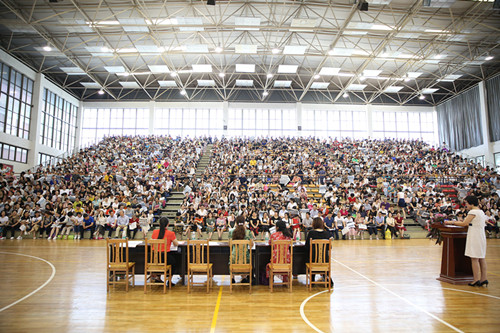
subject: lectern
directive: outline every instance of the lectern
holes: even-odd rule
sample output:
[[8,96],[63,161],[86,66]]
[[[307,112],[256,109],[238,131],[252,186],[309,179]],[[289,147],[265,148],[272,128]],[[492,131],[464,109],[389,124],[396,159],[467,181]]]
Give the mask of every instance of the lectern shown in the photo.
[[441,267],[441,272],[440,276],[437,280],[453,284],[466,284],[473,281],[473,276],[471,262],[470,258],[464,255],[468,227],[462,227],[450,225],[442,225],[439,229],[443,238],[442,258]]

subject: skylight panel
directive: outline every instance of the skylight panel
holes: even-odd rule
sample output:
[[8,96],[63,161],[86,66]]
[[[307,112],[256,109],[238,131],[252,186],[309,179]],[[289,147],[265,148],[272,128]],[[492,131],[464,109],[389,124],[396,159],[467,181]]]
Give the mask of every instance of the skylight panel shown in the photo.
[[298,66],[299,65],[279,65],[277,73],[287,74],[292,74],[297,72]]
[[307,46],[289,45],[288,45],[284,47],[283,54],[304,55],[307,49]]
[[292,81],[284,80],[275,80],[273,84],[274,87],[277,88],[282,88],[291,87],[291,85]]
[[331,55],[347,56],[351,56],[354,52],[354,49],[350,48],[334,48],[328,52]]
[[77,67],[60,67],[60,69],[66,73],[68,75],[84,75],[86,74],[81,68]]
[[170,71],[169,67],[166,65],[148,65],[149,69],[150,69],[151,73],[155,74],[162,73],[169,73]]
[[437,88],[427,88],[422,90],[422,94],[430,94],[434,93],[440,89]]
[[367,86],[366,84],[350,84],[346,89],[346,90],[355,91],[360,91],[364,90]]
[[422,72],[408,72],[407,75],[408,78],[417,78],[423,74]]
[[236,64],[236,69],[235,67],[236,72],[249,73],[254,73],[255,71],[255,64]]
[[313,82],[310,88],[313,89],[327,89],[329,85],[329,82]]
[[95,82],[80,82],[81,85],[87,88],[96,89],[100,89],[101,87],[101,85]]
[[253,80],[236,80],[236,86],[245,87],[249,87],[253,86]]
[[396,93],[400,91],[402,88],[403,90],[403,86],[388,86],[390,87],[386,87],[384,90],[385,93]]
[[[196,17],[177,17],[176,20],[177,20],[177,24],[180,25],[179,30],[182,31],[204,31],[202,18]],[[186,27],[181,27],[184,26]]]
[[381,70],[364,70],[363,72],[363,76],[368,77],[376,77],[383,71]]
[[312,28],[317,26],[319,22],[319,20],[317,19],[308,19],[298,18],[294,18],[291,23],[291,27],[308,28]]
[[193,72],[202,73],[211,73],[212,71],[212,65],[208,64],[193,64],[192,67]]
[[340,68],[327,67],[323,67],[320,71],[319,74],[322,75],[337,75],[339,73],[340,69]]
[[441,79],[437,80],[439,81],[444,82],[452,82],[456,80],[462,76],[463,75],[456,75],[450,74],[448,75],[447,75]]
[[235,17],[235,30],[258,30],[260,29],[256,26],[260,26],[261,17]]
[[185,51],[189,53],[200,53],[207,54],[208,52],[208,45],[204,44],[195,44],[191,45],[187,45],[185,48]]
[[112,73],[121,73],[125,72],[125,68],[122,66],[104,66],[104,69],[109,72]]
[[152,53],[160,53],[164,52],[164,48],[163,47],[159,47],[156,45],[136,45],[135,47],[138,52],[143,54]]
[[160,86],[161,87],[177,87],[177,85],[176,81],[172,80],[159,80],[158,83]]
[[248,45],[238,44],[240,45],[235,45],[235,53],[242,54],[256,54],[257,52],[257,45]]
[[202,87],[206,87],[215,86],[215,81],[213,80],[197,80],[198,84],[198,86]]
[[133,89],[140,88],[139,84],[136,82],[119,82],[120,85],[125,88],[129,88]]
[[131,18],[121,19],[122,18],[118,19],[119,23],[121,24],[124,31],[129,32],[149,32],[149,29],[144,19],[142,18]]

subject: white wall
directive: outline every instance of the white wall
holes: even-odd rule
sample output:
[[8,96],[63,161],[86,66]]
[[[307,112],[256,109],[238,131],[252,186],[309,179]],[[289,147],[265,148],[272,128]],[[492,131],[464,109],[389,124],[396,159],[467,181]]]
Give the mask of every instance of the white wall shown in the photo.
[[[43,74],[37,73],[33,70],[16,59],[12,57],[2,50],[0,50],[0,61],[10,66],[34,81],[33,100],[33,106],[31,112],[30,133],[29,140],[24,139],[1,132],[0,133],[0,142],[7,143],[16,146],[28,149],[28,163],[26,164],[0,159],[1,163],[13,165],[16,173],[30,169],[38,163],[38,153],[42,153],[54,156],[59,156],[66,152],[39,144],[40,127],[41,119],[41,108],[43,94],[45,87],[49,90],[75,105],[80,105],[80,101],[72,95],[62,89],[58,86],[47,79]],[[81,113],[81,107],[78,112]]]

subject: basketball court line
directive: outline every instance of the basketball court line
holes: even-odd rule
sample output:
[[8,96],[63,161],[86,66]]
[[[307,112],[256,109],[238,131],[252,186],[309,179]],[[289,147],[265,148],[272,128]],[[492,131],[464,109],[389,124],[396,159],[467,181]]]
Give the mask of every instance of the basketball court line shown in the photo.
[[333,261],[346,268],[354,273],[358,275],[375,285],[383,289],[387,292],[400,299],[410,305],[429,316],[447,326],[453,330],[457,332],[464,333],[464,332],[447,322],[429,312],[416,304],[413,303],[407,299],[399,295],[375,281],[366,276],[359,272],[344,264],[335,259],[332,259]]
[[[220,306],[221,297],[222,297],[223,286],[224,276],[222,277],[221,283],[215,309],[211,325],[211,329],[210,332],[213,333],[215,332],[216,323],[217,323],[218,314]],[[209,283],[208,280],[207,283]]]
[[14,302],[0,309],[0,313],[19,303],[33,295],[39,291],[52,281],[56,273],[56,270],[53,264],[46,260],[38,257],[19,253],[10,252],[6,252],[0,251],[0,254],[9,254],[23,256],[36,259],[44,262],[48,264],[52,269],[52,273],[48,280],[39,287],[30,293]]

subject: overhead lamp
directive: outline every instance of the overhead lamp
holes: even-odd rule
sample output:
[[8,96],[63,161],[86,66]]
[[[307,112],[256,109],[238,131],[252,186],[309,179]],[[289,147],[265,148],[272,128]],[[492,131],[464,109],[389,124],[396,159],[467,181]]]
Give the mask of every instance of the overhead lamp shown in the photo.
[[314,79],[319,79],[321,76],[319,74],[315,74],[317,75],[314,75]]
[[360,76],[359,79],[360,82],[363,82],[366,78],[364,76]]
[[223,50],[223,48],[219,46],[218,45],[215,49],[216,54],[217,53],[221,53]]
[[182,89],[180,92],[181,95],[185,96],[187,94],[186,90]]
[[225,77],[225,73],[221,72],[217,75],[219,75],[219,77],[224,78]]
[[269,79],[270,79],[274,76],[273,75],[272,73],[268,73],[266,77]]
[[108,47],[104,46],[100,49],[103,53],[107,53],[111,51],[110,50]]
[[104,93],[104,91],[102,89],[98,91],[99,96],[100,95],[103,95]]
[[280,49],[276,48],[273,48],[272,51],[273,54],[277,54],[280,53]]
[[495,56],[491,56],[489,53],[485,58],[486,61],[492,60],[494,57]]
[[424,100],[426,98],[422,93],[419,97],[420,100]]
[[49,45],[47,45],[43,47],[43,50],[47,52],[48,52],[52,51],[52,47]]
[[171,72],[170,75],[171,77],[175,77],[178,76],[178,73],[174,71],[175,72]]
[[349,96],[349,95],[347,92],[343,92],[345,93],[341,96],[344,98],[348,98]]
[[407,76],[407,77],[404,78],[404,82],[408,82],[412,79],[411,78]]
[[268,96],[269,93],[266,91],[264,91],[263,94],[263,96]]

